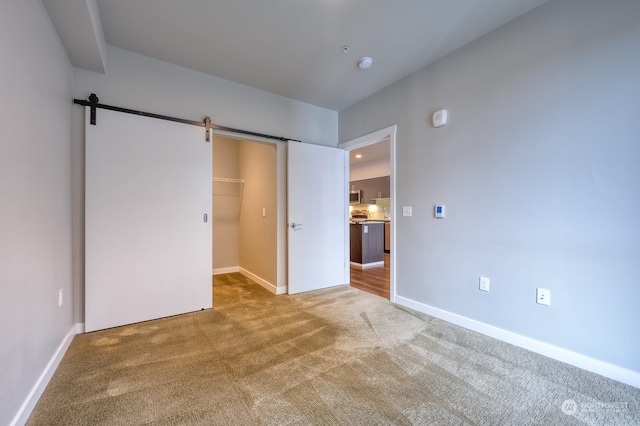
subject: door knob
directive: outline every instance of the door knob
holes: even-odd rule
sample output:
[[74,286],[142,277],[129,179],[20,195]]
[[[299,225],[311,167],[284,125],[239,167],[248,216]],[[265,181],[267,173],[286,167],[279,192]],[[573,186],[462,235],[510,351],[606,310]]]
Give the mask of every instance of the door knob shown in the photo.
[[301,227],[303,225],[299,223],[292,222],[291,224],[290,222],[290,228],[295,230],[297,227]]

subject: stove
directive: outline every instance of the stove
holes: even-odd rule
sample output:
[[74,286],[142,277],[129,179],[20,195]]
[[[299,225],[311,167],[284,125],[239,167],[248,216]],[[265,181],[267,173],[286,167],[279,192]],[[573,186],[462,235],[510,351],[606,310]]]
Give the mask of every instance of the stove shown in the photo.
[[351,220],[354,221],[362,221],[368,219],[369,215],[368,214],[368,210],[353,210],[351,214]]

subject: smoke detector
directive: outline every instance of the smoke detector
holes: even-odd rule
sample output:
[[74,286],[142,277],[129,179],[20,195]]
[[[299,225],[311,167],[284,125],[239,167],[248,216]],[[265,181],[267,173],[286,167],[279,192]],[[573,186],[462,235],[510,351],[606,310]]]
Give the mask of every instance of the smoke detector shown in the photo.
[[371,67],[373,61],[371,57],[363,57],[358,60],[358,67],[361,69],[367,69]]

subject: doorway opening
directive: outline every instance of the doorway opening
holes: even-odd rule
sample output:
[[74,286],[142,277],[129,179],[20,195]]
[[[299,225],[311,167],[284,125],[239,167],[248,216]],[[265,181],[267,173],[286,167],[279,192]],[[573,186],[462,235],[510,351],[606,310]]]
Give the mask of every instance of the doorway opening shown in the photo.
[[259,140],[247,139],[239,135],[215,132],[212,144],[212,162],[213,166],[212,187],[212,246],[212,275],[239,273],[249,278],[273,293],[279,294],[281,285],[278,253],[280,244],[278,222],[281,213],[279,203],[281,192],[279,174],[279,148],[277,143]]
[[[345,253],[350,254],[352,246],[357,235],[365,235],[369,230],[365,228],[367,221],[383,222],[384,229],[382,246],[383,250],[383,262],[362,263],[359,267],[357,262],[353,263],[349,276],[349,281],[352,286],[376,293],[375,289],[388,285],[388,297],[391,302],[395,303],[396,293],[395,265],[396,253],[395,234],[397,210],[396,205],[396,173],[395,162],[396,124],[375,132],[362,136],[339,145],[339,147],[349,152],[350,161],[349,168],[353,179],[348,176],[345,183],[349,187],[349,191],[355,190],[363,197],[360,205],[349,204],[350,215],[350,224],[354,237],[346,239],[346,246]],[[385,178],[385,174],[389,178],[389,193],[384,193],[383,185],[371,182],[379,177]],[[352,168],[351,156],[357,166],[355,155],[362,150],[362,166]],[[367,176],[370,182],[353,183],[355,178],[359,178],[364,181]],[[368,165],[365,165],[367,152],[370,156]],[[361,185],[365,188],[369,185],[371,189],[362,189],[357,186]],[[355,240],[357,250],[361,249]],[[345,262],[351,262],[351,256]],[[381,225],[376,225],[371,230],[375,232],[374,228]],[[372,264],[372,268],[365,267]],[[359,214],[354,215],[355,210]]]

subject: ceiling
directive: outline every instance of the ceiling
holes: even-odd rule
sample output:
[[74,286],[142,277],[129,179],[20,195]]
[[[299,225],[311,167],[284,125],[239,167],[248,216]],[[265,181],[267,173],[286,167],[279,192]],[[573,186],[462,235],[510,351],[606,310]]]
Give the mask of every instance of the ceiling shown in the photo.
[[384,160],[388,161],[390,157],[390,139],[386,139],[380,142],[355,149],[349,151],[350,159],[350,166],[363,164],[379,160]]
[[[105,44],[113,46],[311,104],[339,111],[351,105],[545,2],[544,0],[171,0],[42,0],[74,67],[101,72],[107,70]],[[364,56],[373,57],[373,66],[367,70],[358,69],[357,60]],[[341,46],[349,46],[348,52],[342,53]]]

